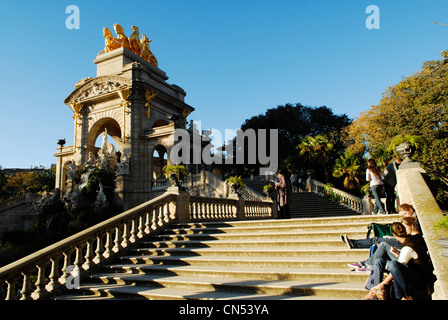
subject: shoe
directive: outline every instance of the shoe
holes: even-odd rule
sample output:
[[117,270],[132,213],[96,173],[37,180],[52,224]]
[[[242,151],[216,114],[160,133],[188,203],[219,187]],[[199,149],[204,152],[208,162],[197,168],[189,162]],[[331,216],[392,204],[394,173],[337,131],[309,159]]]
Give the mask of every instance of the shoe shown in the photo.
[[358,263],[350,263],[347,265],[353,269],[357,269],[362,268],[362,265]]
[[358,272],[369,272],[369,274],[372,270],[372,269],[365,266],[362,267],[355,270]]
[[353,247],[353,245],[351,241],[346,234],[345,235],[341,235],[341,240],[346,244],[349,249],[352,249]]

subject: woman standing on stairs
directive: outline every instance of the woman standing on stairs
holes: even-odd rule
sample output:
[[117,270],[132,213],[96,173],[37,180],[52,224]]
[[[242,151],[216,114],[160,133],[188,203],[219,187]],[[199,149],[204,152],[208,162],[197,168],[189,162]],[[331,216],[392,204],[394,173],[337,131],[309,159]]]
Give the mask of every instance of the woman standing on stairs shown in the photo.
[[275,182],[275,188],[277,192],[278,217],[280,219],[290,219],[289,201],[291,189],[290,184],[288,179],[286,179],[282,170],[279,170],[277,174],[277,179]]
[[385,210],[381,201],[381,195],[384,191],[384,184],[382,181],[384,177],[379,167],[378,168],[374,159],[368,159],[368,167],[366,171],[366,180],[370,182],[370,188],[375,199],[375,203],[373,213],[374,215],[378,214],[378,210],[382,214],[386,214]]

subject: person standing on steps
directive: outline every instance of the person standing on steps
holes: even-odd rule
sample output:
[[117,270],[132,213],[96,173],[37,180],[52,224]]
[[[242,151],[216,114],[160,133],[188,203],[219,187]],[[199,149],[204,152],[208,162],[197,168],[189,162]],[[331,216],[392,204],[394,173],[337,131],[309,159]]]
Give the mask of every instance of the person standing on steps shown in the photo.
[[289,201],[291,189],[289,179],[286,179],[283,171],[279,170],[277,174],[277,179],[275,182],[275,188],[277,192],[278,217],[280,219],[290,219]]
[[384,187],[386,195],[386,209],[388,214],[392,214],[397,213],[395,206],[396,195],[395,194],[395,187],[397,183],[396,171],[398,170],[401,163],[401,158],[397,156],[394,161],[389,164],[386,169],[383,173],[384,177],[383,181],[384,183]]
[[384,190],[384,184],[382,180],[384,177],[379,167],[378,168],[374,159],[368,159],[368,167],[366,171],[366,180],[370,182],[370,188],[375,199],[375,205],[372,214],[377,215],[379,210],[382,214],[386,214],[386,212],[381,201],[381,195]]

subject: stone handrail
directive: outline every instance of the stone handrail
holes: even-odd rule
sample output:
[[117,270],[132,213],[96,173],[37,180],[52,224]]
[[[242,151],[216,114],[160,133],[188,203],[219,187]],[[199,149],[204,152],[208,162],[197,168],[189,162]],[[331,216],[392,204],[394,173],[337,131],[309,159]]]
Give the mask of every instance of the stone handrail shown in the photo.
[[[343,205],[353,210],[358,212],[363,213],[363,206],[362,199],[353,195],[333,187],[330,187],[333,193],[339,197],[339,202]],[[309,178],[307,181],[308,191],[316,193],[320,195],[324,195],[324,190],[329,187],[323,183],[313,179]]]
[[431,299],[438,300],[448,300],[448,258],[441,255],[440,239],[448,238],[448,230],[444,229],[437,230],[433,224],[444,216],[443,212],[438,205],[431,191],[426,183],[424,176],[427,173],[415,162],[403,161],[397,173],[398,196],[401,204],[405,203],[412,204],[416,212],[421,230],[428,248],[437,280],[434,285],[434,292]]
[[[7,283],[6,300],[13,300],[17,298],[16,283],[21,285],[20,300],[41,299],[64,286],[70,276],[68,266],[74,266],[74,270],[79,270],[80,276],[127,247],[139,239],[165,226],[175,218],[175,208],[176,194],[166,193],[165,194],[76,234],[1,268],[0,269],[0,285]],[[34,277],[36,281],[32,284]]]
[[152,234],[167,226],[174,221],[213,221],[275,218],[276,214],[275,206],[272,201],[246,201],[242,198],[232,199],[193,197],[186,192],[172,191],[164,194],[138,206],[47,247],[1,268],[0,269],[0,288],[6,283],[6,300],[14,300],[18,298],[17,283],[20,287],[20,300],[31,300],[44,299],[65,289],[72,279],[76,278],[80,279],[117,254],[122,252],[144,237]]

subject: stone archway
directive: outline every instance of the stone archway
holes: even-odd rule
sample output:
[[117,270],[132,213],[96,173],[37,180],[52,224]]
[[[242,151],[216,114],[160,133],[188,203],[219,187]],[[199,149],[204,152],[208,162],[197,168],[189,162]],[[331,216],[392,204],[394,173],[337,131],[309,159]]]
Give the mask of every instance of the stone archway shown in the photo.
[[92,150],[96,156],[98,148],[95,145],[98,137],[107,129],[107,134],[111,136],[114,140],[117,145],[118,152],[122,153],[123,149],[122,136],[122,131],[119,124],[116,120],[112,118],[106,117],[107,118],[102,118],[95,122],[92,126],[88,134],[87,141],[87,154]]
[[153,149],[152,154],[151,164],[152,166],[152,176],[153,180],[159,179],[160,178],[164,178],[163,169],[164,166],[167,165],[168,161],[168,152],[165,146],[161,145],[158,145]]

